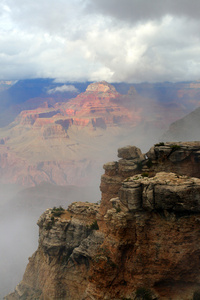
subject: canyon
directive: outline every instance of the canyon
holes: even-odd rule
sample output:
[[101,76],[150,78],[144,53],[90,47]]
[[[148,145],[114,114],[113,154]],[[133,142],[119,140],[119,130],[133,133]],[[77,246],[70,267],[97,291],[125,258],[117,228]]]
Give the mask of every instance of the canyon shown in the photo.
[[[14,83],[2,83],[2,88],[0,92],[1,104],[6,100],[6,92],[11,105],[5,110],[1,108],[0,117],[0,125],[7,123],[6,127],[0,128],[0,174],[1,196],[1,251],[2,255],[0,280],[1,284],[0,298],[12,290],[22,277],[23,271],[27,262],[26,258],[37,248],[37,230],[36,221],[41,213],[48,207],[59,206],[67,207],[72,201],[84,201],[97,202],[100,198],[99,185],[102,172],[102,165],[107,161],[115,161],[104,165],[105,173],[101,180],[102,204],[107,198],[118,197],[118,188],[122,181],[143,169],[142,173],[148,173],[153,176],[158,172],[163,171],[162,164],[167,167],[166,171],[179,172],[183,175],[182,171],[191,176],[198,176],[198,169],[194,163],[190,169],[186,165],[198,160],[198,151],[193,148],[191,156],[184,157],[187,152],[185,147],[183,158],[180,171],[178,162],[175,169],[170,169],[176,165],[171,161],[175,155],[169,145],[160,146],[148,154],[150,158],[147,167],[143,166],[144,155],[140,153],[141,157],[136,165],[128,158],[116,163],[117,156],[116,149],[130,143],[139,146],[144,154],[153,143],[158,143],[159,137],[168,127],[171,123],[182,117],[198,105],[199,84],[140,84],[128,85],[120,83],[111,85],[104,81],[95,83],[71,83],[67,85],[53,83],[48,80],[27,80]],[[159,164],[154,165],[155,173],[147,169],[157,159],[158,149],[162,150],[163,156],[159,155]],[[101,205],[102,214],[106,212],[111,203],[106,201],[106,206]],[[17,241],[17,236],[21,237],[24,247]],[[65,89],[72,91],[60,93],[58,89]],[[7,214],[13,214],[13,218],[8,221]],[[4,235],[4,227],[11,238]],[[187,173],[192,169],[197,170],[192,174]],[[8,195],[13,190],[12,198]],[[171,156],[167,161],[163,158]],[[190,136],[193,130],[191,125]],[[100,227],[101,218],[98,222]]]
[[0,129],[0,183],[17,184],[23,186],[36,186],[44,182],[61,185],[81,185],[96,184],[101,172],[101,167],[105,160],[114,160],[114,149],[121,147],[133,140],[137,145],[146,149],[150,143],[157,141],[161,133],[166,129],[169,124],[185,114],[185,109],[180,105],[166,105],[153,99],[144,97],[137,93],[135,88],[131,87],[126,95],[121,94],[109,83],[104,81],[89,84],[85,92],[80,93],[71,99],[61,97],[57,103],[54,99],[44,97],[43,102],[35,100],[28,104],[35,103],[30,108],[20,112],[12,123]]
[[108,299],[172,299],[183,300],[196,299],[194,295],[199,295],[200,261],[199,229],[200,215],[200,142],[162,143],[154,144],[148,152],[144,153],[138,148],[134,146],[128,146],[118,149],[119,160],[104,164],[105,173],[101,178],[100,190],[102,194],[101,203],[73,202],[66,210],[61,207],[48,208],[38,220],[39,232],[39,243],[37,251],[30,258],[22,280],[17,286],[14,292],[3,298],[7,300],[26,299],[73,299],[77,300]]

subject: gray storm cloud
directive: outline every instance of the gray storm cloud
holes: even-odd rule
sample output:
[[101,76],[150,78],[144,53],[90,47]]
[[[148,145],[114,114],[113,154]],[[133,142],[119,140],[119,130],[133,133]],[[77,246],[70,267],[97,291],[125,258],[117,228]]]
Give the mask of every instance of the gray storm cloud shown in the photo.
[[152,1],[144,0],[89,0],[87,8],[92,13],[99,13],[104,15],[108,15],[117,19],[126,21],[134,23],[139,21],[152,20],[159,19],[166,15],[170,15],[178,17],[186,16],[186,17],[199,19],[200,2],[197,0],[167,0],[163,1],[159,0],[150,0]]
[[153,82],[160,81],[173,81],[196,80],[200,79],[200,39],[199,30],[200,24],[199,20],[200,2],[195,0],[191,1],[181,0],[172,1],[148,0],[76,0],[72,1],[54,0],[29,1],[21,0],[4,0],[0,5],[1,9],[0,28],[0,54],[1,80],[12,80],[41,77],[59,78],[63,81],[106,80],[111,82],[118,81],[138,82],[147,81]]

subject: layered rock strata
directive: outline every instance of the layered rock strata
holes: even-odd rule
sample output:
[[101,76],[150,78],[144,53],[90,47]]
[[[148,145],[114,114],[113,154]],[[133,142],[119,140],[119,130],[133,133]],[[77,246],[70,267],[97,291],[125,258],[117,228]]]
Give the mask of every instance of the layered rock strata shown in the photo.
[[[144,156],[137,147],[126,147],[118,150],[118,154],[122,158],[119,162],[115,162],[104,165],[105,173],[102,177],[101,187],[102,191],[102,200],[100,205],[76,202],[69,206],[68,210],[56,209],[49,209],[39,219],[39,248],[30,259],[22,281],[16,288],[15,292],[5,297],[6,300],[17,299],[75,299],[90,300],[111,299],[115,300],[126,299],[143,299],[143,295],[148,295],[149,299],[170,299],[185,300],[193,299],[194,294],[198,291],[200,284],[200,178],[187,176],[193,174],[199,175],[197,171],[199,166],[198,153],[200,148],[198,143],[173,145],[169,143],[164,145],[156,145]],[[171,165],[178,173],[166,172],[159,172],[155,175],[158,169],[168,170]]]
[[[0,128],[0,184],[13,183],[24,186],[35,186],[44,181],[60,185],[89,185],[94,177],[92,170],[100,169],[106,156],[108,160],[113,159],[113,153],[117,147],[128,143],[132,139],[143,147],[148,147],[151,139],[155,141],[170,124],[185,114],[185,108],[179,104],[159,102],[141,95],[132,87],[127,95],[120,94],[112,84],[103,81],[90,84],[85,91],[79,94],[71,93],[75,98],[69,98],[66,93],[56,93],[44,98],[35,98],[14,108],[20,113],[6,128]],[[8,124],[9,115],[1,116],[2,117],[4,121]]]
[[167,142],[157,144],[150,148],[150,149],[146,154],[142,154],[140,149],[134,146],[129,146],[118,149],[118,157],[121,159],[117,162],[110,162],[104,165],[105,174],[101,178],[101,184],[100,188],[102,193],[102,202],[105,202],[113,197],[117,196],[122,181],[131,176],[142,173],[142,174],[150,177],[161,171],[172,172],[176,173],[180,175],[185,175],[200,178],[200,142],[179,142],[175,143]]
[[[93,175],[90,175],[90,170],[100,169],[103,162],[104,145],[107,144],[109,149],[119,142],[119,137],[125,132],[131,132],[132,128],[140,122],[141,118],[140,114],[137,109],[129,109],[123,106],[123,101],[119,102],[115,102],[116,97],[122,97],[113,86],[105,82],[100,82],[89,85],[86,92],[80,94],[76,97],[67,102],[58,102],[53,105],[40,107],[23,111],[18,115],[14,122],[7,127],[0,130],[0,182],[3,184],[12,183],[16,183],[23,186],[34,186],[39,184],[44,181],[60,185],[90,185]],[[106,155],[112,156],[107,151]]]
[[43,213],[38,221],[39,231],[39,245],[38,249],[29,260],[27,268],[22,281],[16,288],[15,292],[9,295],[4,299],[81,299],[84,293],[88,283],[88,271],[91,257],[95,255],[97,247],[103,242],[103,233],[92,229],[95,228],[96,214],[98,210],[98,205],[87,203],[74,203],[68,207],[68,211],[60,208],[49,209]]

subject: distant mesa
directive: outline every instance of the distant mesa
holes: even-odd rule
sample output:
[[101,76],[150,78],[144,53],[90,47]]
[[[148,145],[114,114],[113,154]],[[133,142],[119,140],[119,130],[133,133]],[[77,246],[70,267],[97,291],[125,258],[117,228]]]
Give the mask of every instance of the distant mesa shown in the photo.
[[132,95],[136,95],[137,93],[137,92],[134,86],[131,86],[128,91],[128,95],[131,96]]
[[102,154],[107,146],[106,155],[112,152],[112,148],[119,142],[119,136],[126,130],[125,139],[131,132],[132,128],[136,126],[140,121],[140,111],[131,111],[122,105],[120,101],[116,102],[111,100],[121,96],[113,86],[104,81],[95,83],[90,84],[85,92],[81,93],[76,97],[66,102],[58,102],[54,104],[27,110],[23,110],[16,118],[14,122],[10,124],[8,128],[0,130],[0,182],[13,182],[21,185],[34,186],[44,181],[62,185],[71,184],[90,184],[90,169],[100,168],[104,154]]
[[108,92],[112,93],[116,93],[117,95],[117,92],[114,86],[110,84],[105,81],[100,81],[102,82],[96,82],[91,84],[87,87],[86,92],[97,92],[110,93]]
[[101,166],[105,157],[112,157],[114,150],[124,144],[129,144],[133,139],[140,147],[142,143],[149,148],[149,140],[156,141],[158,136],[160,136],[166,126],[183,115],[183,108],[179,105],[168,104],[167,106],[157,102],[150,98],[141,97],[135,87],[130,87],[129,92],[124,95],[120,94],[114,86],[104,81],[88,84],[85,92],[82,92],[71,99],[62,99],[62,94],[57,98],[33,98],[20,106],[18,115],[12,123],[6,128],[0,129],[0,182],[19,183],[17,184],[32,186],[39,184],[43,181],[64,185],[69,184],[84,184],[89,183],[93,179],[90,171],[96,169],[101,170]]

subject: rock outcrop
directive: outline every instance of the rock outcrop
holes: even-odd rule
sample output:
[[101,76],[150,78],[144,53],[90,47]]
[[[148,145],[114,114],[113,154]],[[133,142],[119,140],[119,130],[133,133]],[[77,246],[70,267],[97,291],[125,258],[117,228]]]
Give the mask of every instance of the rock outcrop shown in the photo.
[[105,81],[100,81],[102,82],[94,83],[91,84],[87,87],[86,92],[99,92],[103,93],[103,96],[105,96],[109,93],[113,94],[114,95],[119,95],[116,90],[114,86],[110,84]]
[[29,260],[23,279],[14,292],[5,297],[6,300],[19,299],[75,299],[90,300],[111,299],[115,300],[126,299],[170,299],[185,300],[191,299],[198,290],[200,285],[200,185],[199,160],[200,142],[176,144],[171,143],[155,145],[147,154],[142,154],[139,148],[130,146],[119,149],[118,154],[121,159],[117,162],[112,162],[104,165],[105,173],[102,177],[101,185],[102,197],[101,205],[81,202],[72,203],[66,211],[61,208],[48,209],[40,218],[38,222],[39,230],[39,245],[38,249]]
[[87,203],[80,203],[76,202],[69,206],[67,212],[61,208],[48,209],[38,220],[39,232],[39,245],[38,249],[35,253],[29,260],[28,266],[22,282],[16,288],[15,293],[8,296],[8,299],[15,299],[15,297],[26,297],[23,299],[80,299],[84,293],[88,282],[88,270],[91,257],[95,255],[97,247],[102,243],[104,234],[96,230],[96,214],[98,211],[98,205]]
[[119,149],[118,150],[118,157],[121,159],[117,162],[111,162],[104,165],[105,173],[101,178],[101,184],[100,188],[102,193],[102,202],[105,203],[112,197],[116,197],[121,186],[121,182],[131,176],[141,173],[145,176],[154,176],[158,172],[164,171],[176,173],[180,175],[185,175],[200,178],[200,171],[199,167],[200,159],[200,142],[196,142],[172,143],[169,142],[156,144],[145,154],[141,154],[141,150],[134,146],[129,146]]

